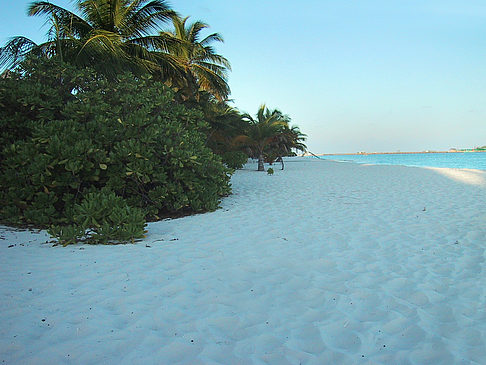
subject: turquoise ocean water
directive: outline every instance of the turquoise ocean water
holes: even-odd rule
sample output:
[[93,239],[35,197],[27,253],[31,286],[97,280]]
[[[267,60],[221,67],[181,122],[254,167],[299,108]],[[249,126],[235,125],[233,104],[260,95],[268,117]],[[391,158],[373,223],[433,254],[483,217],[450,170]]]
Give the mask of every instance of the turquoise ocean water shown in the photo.
[[345,155],[323,156],[318,156],[321,158],[332,160],[371,164],[399,165],[410,166],[444,167],[453,168],[462,168],[486,170],[486,152],[469,152],[465,153],[429,153],[407,154],[385,154],[363,155]]

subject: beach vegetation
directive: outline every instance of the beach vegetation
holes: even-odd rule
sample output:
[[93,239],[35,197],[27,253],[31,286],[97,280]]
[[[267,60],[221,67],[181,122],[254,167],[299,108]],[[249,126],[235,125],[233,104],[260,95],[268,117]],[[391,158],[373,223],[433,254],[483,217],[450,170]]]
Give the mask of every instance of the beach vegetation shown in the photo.
[[51,59],[33,58],[26,62],[8,78],[0,80],[0,90],[8,88],[15,99],[3,93],[0,121],[8,129],[8,133],[2,135],[2,153],[0,185],[0,220],[7,223],[32,224],[39,226],[78,226],[74,207],[81,206],[90,194],[103,190],[123,199],[131,211],[127,211],[126,220],[137,209],[143,210],[144,220],[154,220],[183,213],[207,211],[217,209],[220,198],[230,193],[230,171],[206,144],[208,126],[201,111],[173,102],[174,92],[149,75],[137,77],[130,73],[121,74],[116,84],[91,69],[80,69]]
[[248,160],[248,156],[245,152],[241,151],[227,151],[222,154],[222,160],[224,164],[228,167],[232,169],[239,169],[243,168],[243,167]]
[[270,110],[263,103],[258,110],[255,118],[248,114],[244,114],[244,119],[248,120],[248,124],[244,134],[240,135],[235,138],[236,142],[247,148],[251,156],[258,159],[258,171],[264,171],[264,166],[265,158],[268,162],[272,162],[279,158],[282,162],[282,170],[283,168],[283,157],[294,155],[293,149],[304,150],[306,147],[304,143],[305,137],[297,127],[290,127],[289,124],[291,120],[288,116],[284,114],[278,109]]
[[231,68],[228,60],[216,52],[214,44],[224,41],[219,32],[203,36],[209,25],[201,21],[190,22],[188,17],[181,17],[162,0],[76,0],[73,12],[46,1],[35,1],[28,8],[29,16],[45,16],[49,29],[46,41],[38,44],[23,36],[12,37],[0,50],[0,66],[3,70],[0,80],[0,179],[0,223],[45,227],[62,245],[76,242],[105,243],[131,242],[142,237],[146,221],[217,209],[220,198],[230,193],[230,175],[247,162],[249,157],[258,158],[258,171],[264,171],[264,162],[283,161],[282,157],[294,155],[296,150],[305,150],[305,135],[296,127],[289,126],[290,118],[277,109],[271,110],[262,105],[254,118],[230,105],[227,77]]
[[[80,68],[89,67],[115,81],[119,74],[128,71],[136,75],[148,73],[177,92],[176,96],[185,101],[193,99],[198,100],[200,92],[208,92],[221,101],[226,100],[230,92],[227,80],[227,74],[231,67],[229,61],[221,55],[217,54],[213,46],[213,42],[223,42],[222,36],[216,32],[204,37],[201,33],[210,26],[200,21],[188,23],[188,17],[182,18],[162,0],[78,0],[73,2],[75,10],[71,11],[46,1],[34,1],[28,8],[28,15],[45,17],[49,26],[46,41],[38,44],[24,36],[14,36],[0,50],[0,67],[14,70],[28,55],[38,57],[53,58]],[[168,23],[172,23],[173,29],[167,30]]]
[[265,156],[265,162],[271,163],[276,162],[281,162],[281,169],[284,170],[284,156],[296,156],[296,151],[305,152],[307,147],[305,146],[306,135],[301,132],[298,126],[289,126],[288,124],[283,126],[267,150]]
[[28,15],[45,17],[49,26],[46,42],[38,44],[23,36],[12,37],[0,51],[0,64],[9,68],[15,67],[28,55],[49,58],[57,58],[64,62],[83,68],[88,66],[105,75],[114,79],[119,72],[129,71],[135,74],[147,72],[169,74],[178,73],[177,64],[166,50],[171,40],[157,33],[176,13],[162,0],[79,0],[72,3],[75,9],[73,12],[47,1],[34,1],[28,8]]
[[181,70],[181,74],[171,74],[167,79],[168,84],[177,91],[177,95],[184,101],[191,100],[200,100],[200,94],[203,92],[209,93],[215,97],[218,101],[224,101],[230,93],[230,89],[227,82],[227,74],[231,67],[229,61],[221,55],[216,53],[212,43],[217,42],[223,42],[223,37],[218,33],[213,33],[203,38],[200,32],[209,27],[206,23],[199,21],[188,23],[189,17],[182,18],[176,15],[172,17],[173,30],[162,32],[160,36],[168,40],[167,45],[167,51],[175,60]]
[[[223,160],[230,162],[229,159],[233,159],[239,156],[239,159],[243,164],[249,156],[248,151],[242,149],[240,145],[235,142],[235,138],[243,133],[248,128],[248,122],[236,108],[229,105],[228,102],[218,100],[208,93],[200,93],[200,99],[196,102],[187,102],[183,104],[192,108],[196,108],[202,112],[209,127],[206,132],[207,136],[206,144],[218,155],[222,156]],[[243,154],[235,152],[243,152],[247,157],[243,163]]]
[[66,245],[79,242],[90,243],[100,243],[104,244],[129,242],[133,243],[138,239],[143,238],[145,233],[145,216],[142,209],[129,206],[125,200],[108,189],[102,189],[97,191],[85,194],[81,202],[74,204],[72,211],[72,224],[64,225],[53,225],[48,229],[48,233],[53,237],[57,239],[59,244]]
[[266,149],[275,139],[280,132],[281,128],[288,123],[288,120],[284,118],[282,113],[277,110],[270,111],[263,103],[257,111],[256,118],[254,118],[249,114],[243,115],[248,122],[248,127],[245,134],[239,136],[235,139],[247,147],[248,147],[252,155],[258,159],[258,171],[264,171],[264,154]]

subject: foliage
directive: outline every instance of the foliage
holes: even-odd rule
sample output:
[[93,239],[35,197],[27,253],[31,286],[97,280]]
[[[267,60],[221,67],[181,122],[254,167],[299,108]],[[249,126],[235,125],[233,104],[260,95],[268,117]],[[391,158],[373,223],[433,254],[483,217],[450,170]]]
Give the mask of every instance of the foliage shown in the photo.
[[[231,68],[227,59],[216,53],[212,44],[224,41],[220,34],[214,33],[202,38],[201,33],[208,25],[200,21],[186,24],[188,18],[181,18],[172,10],[164,0],[77,0],[73,2],[75,10],[71,11],[46,1],[35,1],[28,7],[29,16],[44,16],[50,26],[46,41],[40,44],[22,36],[13,37],[0,50],[0,67],[15,68],[27,55],[48,58],[54,58],[81,68],[88,66],[113,79],[117,78],[119,74],[128,71],[138,75],[149,72],[179,92],[178,97],[184,101],[193,99],[198,101],[201,92],[209,92],[220,101],[226,100],[230,92],[227,80],[227,73]],[[163,30],[163,25],[172,18],[173,31]]]
[[223,153],[221,157],[226,166],[232,169],[239,169],[243,168],[244,164],[247,162],[248,158],[247,154],[241,151],[228,151],[224,153]]
[[268,147],[265,153],[265,162],[272,163],[276,161],[282,163],[282,171],[284,168],[283,156],[294,156],[297,154],[293,151],[300,151],[304,152],[307,148],[304,142],[306,139],[306,135],[300,132],[300,129],[296,126],[289,127],[288,125],[284,125],[280,131],[275,137],[271,144]]
[[234,139],[248,128],[248,121],[244,119],[242,115],[236,108],[229,106],[227,102],[217,100],[213,95],[207,92],[199,92],[199,101],[187,101],[183,105],[196,108],[202,112],[205,120],[208,124],[208,129],[206,130],[207,138],[206,145],[211,148],[215,154],[222,155],[226,152],[239,150],[239,146],[234,143]]
[[171,78],[171,85],[177,89],[182,99],[185,100],[194,99],[199,100],[200,92],[205,91],[210,93],[220,101],[225,100],[230,93],[230,89],[227,83],[227,73],[231,68],[228,60],[224,57],[216,53],[211,43],[216,42],[224,42],[222,37],[219,33],[214,33],[202,39],[200,33],[210,26],[200,21],[186,24],[189,17],[183,18],[176,16],[172,16],[173,30],[160,33],[164,38],[172,40],[168,45],[167,51],[176,61],[183,71],[182,77]]
[[250,114],[245,114],[244,116],[249,122],[248,128],[245,134],[236,137],[236,140],[249,148],[253,157],[258,157],[258,171],[264,171],[264,155],[265,151],[271,143],[275,141],[276,137],[281,131],[284,126],[288,125],[288,117],[284,116],[280,111],[276,110],[270,111],[265,105],[261,105],[258,111],[255,120]]
[[117,243],[129,241],[133,243],[135,240],[143,237],[145,232],[144,229],[145,223],[143,210],[129,206],[124,199],[107,190],[102,190],[86,194],[82,202],[74,205],[72,216],[73,224],[61,226],[59,225],[52,226],[48,231],[49,234],[57,239],[61,245],[66,245],[80,241],[84,241],[87,243]]
[[[188,109],[173,102],[173,93],[161,83],[155,81],[149,76],[137,78],[128,73],[121,75],[119,83],[113,83],[89,70],[78,70],[43,59],[36,59],[29,62],[9,79],[0,79],[0,89],[8,86],[14,95],[26,95],[31,92],[31,99],[7,100],[10,104],[0,111],[0,121],[10,127],[10,133],[4,139],[3,159],[0,163],[0,200],[5,203],[0,207],[0,220],[11,223],[29,223],[44,226],[53,225],[72,225],[83,228],[76,219],[76,206],[81,206],[90,193],[95,193],[103,189],[123,199],[130,209],[141,208],[146,219],[156,219],[181,212],[197,212],[217,209],[219,198],[230,193],[229,171],[205,144],[206,136],[199,131],[208,128],[200,112]],[[43,97],[50,95],[61,95],[63,102],[60,107],[58,100]],[[39,86],[40,80],[54,90],[47,92]],[[9,111],[21,106],[15,118],[10,118]],[[22,119],[27,120],[22,124],[10,124]],[[132,219],[132,213],[127,213],[126,220]],[[26,139],[19,138],[22,134],[29,135]],[[74,81],[77,87],[71,88]]]
[[35,55],[49,58],[53,57],[81,68],[89,66],[113,78],[120,72],[129,70],[138,73],[149,71],[170,74],[178,73],[177,65],[169,53],[164,52],[172,40],[156,32],[161,30],[163,24],[176,14],[163,0],[78,0],[74,2],[75,13],[47,1],[35,1],[28,7],[29,16],[45,16],[50,26],[46,42],[38,44],[23,36],[13,37],[0,51],[0,66],[13,68],[28,55]]
[[273,175],[274,173],[274,169],[272,168],[268,168],[267,171],[268,176],[269,175]]
[[292,149],[304,151],[306,147],[304,143],[306,134],[302,134],[297,126],[289,127],[290,118],[277,109],[269,110],[265,105],[261,105],[258,111],[255,120],[251,115],[245,114],[244,117],[250,122],[245,134],[236,137],[235,140],[241,143],[250,149],[250,156],[258,158],[258,171],[264,171],[264,161],[272,163],[277,159],[282,162],[282,170],[283,168],[283,156],[290,156],[295,155]]
[[294,126],[290,127],[287,125],[282,128],[271,149],[278,157],[289,156],[296,156],[294,150],[304,152],[307,148],[304,143],[306,139],[306,135],[301,132],[298,126]]

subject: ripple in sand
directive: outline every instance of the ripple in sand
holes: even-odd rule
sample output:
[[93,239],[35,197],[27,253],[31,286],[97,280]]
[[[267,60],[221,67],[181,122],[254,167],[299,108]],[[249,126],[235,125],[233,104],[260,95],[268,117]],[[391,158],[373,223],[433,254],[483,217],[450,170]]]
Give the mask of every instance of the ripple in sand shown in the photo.
[[421,344],[420,348],[415,350],[410,353],[410,358],[414,363],[419,364],[442,364],[446,365],[453,364],[455,361],[454,357],[448,350],[447,346],[440,340],[436,340],[432,342],[428,342]]
[[292,331],[291,336],[288,342],[289,347],[293,347],[300,350],[313,354],[319,354],[324,351],[326,347],[321,337],[320,332],[314,325],[310,324],[305,326],[300,327]]
[[349,322],[347,321],[339,321],[320,327],[321,335],[325,343],[334,348],[337,349],[352,353],[356,353],[359,349],[361,345],[361,340],[357,332],[353,331],[352,329],[348,328]]

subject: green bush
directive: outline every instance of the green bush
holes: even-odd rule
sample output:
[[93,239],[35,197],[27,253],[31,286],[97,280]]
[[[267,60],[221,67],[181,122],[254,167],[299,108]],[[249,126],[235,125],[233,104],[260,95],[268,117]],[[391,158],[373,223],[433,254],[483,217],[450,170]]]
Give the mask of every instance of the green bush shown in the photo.
[[40,122],[61,119],[64,105],[75,98],[71,92],[76,86],[82,84],[81,79],[86,76],[86,72],[78,71],[69,66],[58,65],[51,62],[48,68],[45,63],[35,59],[29,59],[24,64],[24,68],[17,73],[9,73],[7,77],[0,79],[0,127],[1,131],[0,138],[0,160],[4,160],[3,148],[11,144],[31,137],[31,129],[29,125],[31,121]]
[[133,243],[135,239],[142,238],[145,232],[144,229],[145,225],[144,214],[142,210],[128,206],[123,198],[117,196],[112,192],[105,190],[86,194],[82,202],[74,205],[72,218],[74,224],[61,226],[57,225],[52,226],[48,231],[50,235],[58,239],[59,243],[65,245],[81,241],[88,243],[116,243],[130,241]]
[[[0,91],[7,87],[15,94],[33,93],[13,119],[8,114],[16,108],[17,101],[2,96],[2,102],[8,102],[7,109],[0,109],[0,121],[9,126],[9,134],[3,138],[0,184],[0,220],[7,223],[25,223],[43,226],[62,225],[50,231],[67,243],[63,237],[85,237],[88,241],[101,240],[99,232],[107,233],[106,240],[123,240],[104,229],[86,235],[82,230],[87,228],[76,219],[81,206],[92,199],[91,193],[113,194],[122,199],[131,210],[126,213],[126,221],[137,220],[137,209],[141,209],[146,220],[152,220],[182,212],[199,212],[217,209],[220,197],[230,194],[230,170],[223,165],[220,157],[215,155],[205,145],[205,135],[200,131],[207,127],[201,114],[173,102],[173,93],[162,84],[147,77],[137,78],[130,74],[121,75],[117,83],[110,82],[88,70],[78,70],[46,60],[30,60],[13,78],[0,80]],[[48,110],[41,117],[39,113],[29,114],[29,110]],[[49,93],[39,86],[40,81],[52,89]],[[139,238],[140,224],[136,224],[138,233],[128,238]],[[60,94],[62,105],[52,98]],[[113,222],[107,214],[101,221]]]
[[224,164],[228,167],[232,169],[241,169],[246,163],[248,159],[248,155],[243,152],[239,151],[230,151],[223,153],[221,157]]

